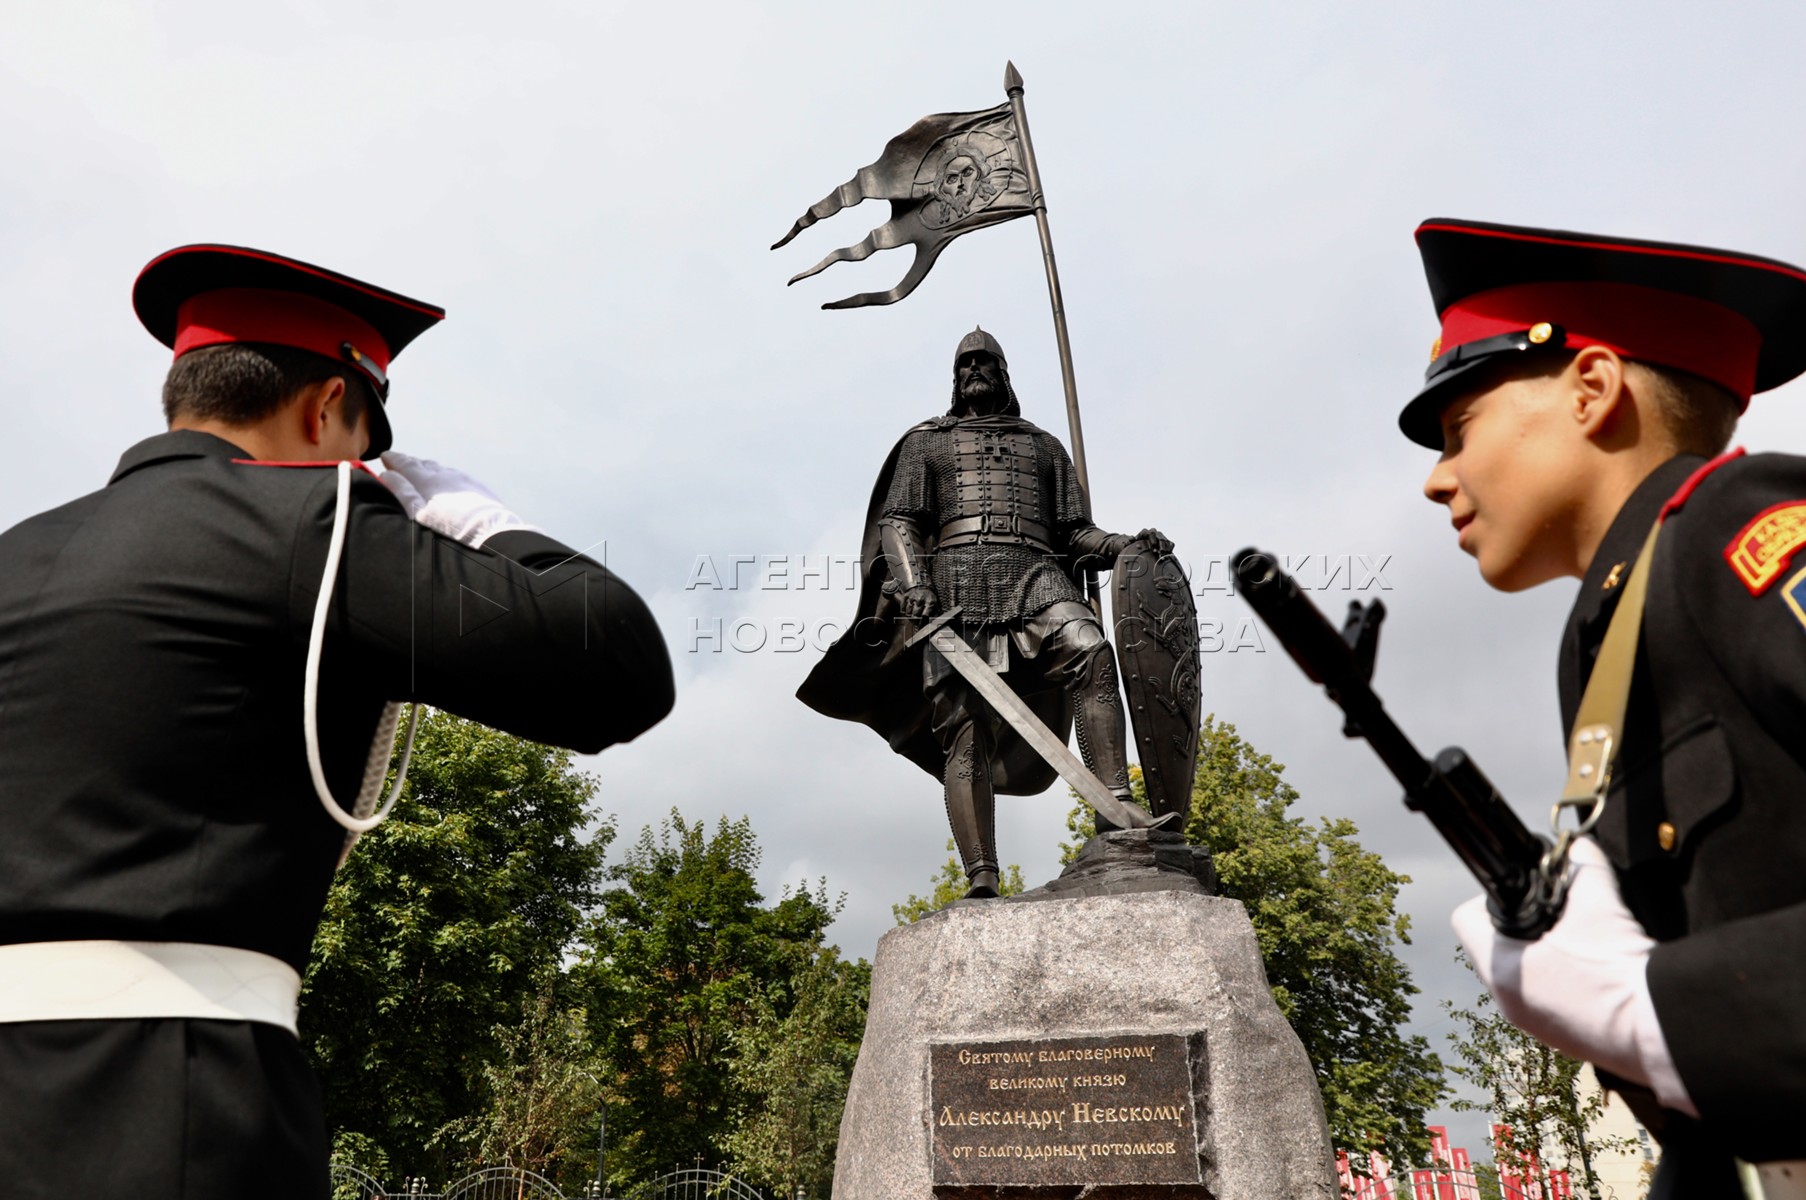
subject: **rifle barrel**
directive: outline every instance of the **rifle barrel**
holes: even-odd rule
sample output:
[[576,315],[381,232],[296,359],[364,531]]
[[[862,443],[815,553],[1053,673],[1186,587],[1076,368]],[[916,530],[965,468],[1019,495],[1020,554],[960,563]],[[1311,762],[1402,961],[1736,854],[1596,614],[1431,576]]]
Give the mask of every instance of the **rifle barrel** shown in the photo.
[[1414,796],[1431,780],[1432,766],[1385,711],[1381,701],[1368,684],[1350,646],[1271,556],[1250,548],[1235,556],[1234,567],[1241,591],[1307,676],[1324,687],[1359,729],[1397,780]]
[[1272,556],[1250,548],[1234,556],[1234,570],[1243,595],[1307,675],[1322,686],[1345,713],[1351,733],[1365,738],[1405,790],[1408,808],[1423,813],[1486,889],[1495,925],[1510,936],[1535,938],[1547,929],[1559,915],[1564,897],[1559,889],[1551,891],[1539,872],[1546,844],[1528,830],[1471,759],[1457,747],[1444,750],[1433,763],[1426,760],[1387,713],[1369,682],[1368,667]]

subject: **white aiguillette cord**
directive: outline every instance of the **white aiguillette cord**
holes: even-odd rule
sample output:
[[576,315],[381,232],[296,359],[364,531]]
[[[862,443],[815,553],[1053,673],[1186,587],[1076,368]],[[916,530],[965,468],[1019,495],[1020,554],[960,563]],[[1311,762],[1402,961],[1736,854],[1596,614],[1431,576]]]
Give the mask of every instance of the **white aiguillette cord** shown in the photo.
[[321,765],[317,724],[318,679],[325,629],[343,548],[350,495],[351,463],[342,461],[337,464],[336,504],[325,568],[319,592],[309,640],[304,689],[304,731],[309,768],[316,793],[328,815],[349,832],[338,865],[342,866],[359,836],[380,824],[388,815],[402,792],[418,726],[420,704],[412,704],[406,740],[397,768],[395,782],[380,810],[376,804],[393,750],[401,703],[393,701],[386,703],[369,751],[362,782],[353,810],[349,814],[333,799]]

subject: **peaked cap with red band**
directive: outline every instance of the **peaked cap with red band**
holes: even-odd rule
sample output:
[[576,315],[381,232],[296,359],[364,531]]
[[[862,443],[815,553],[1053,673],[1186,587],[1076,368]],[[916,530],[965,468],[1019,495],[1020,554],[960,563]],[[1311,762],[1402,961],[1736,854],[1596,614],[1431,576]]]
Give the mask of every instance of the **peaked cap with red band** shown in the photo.
[[1440,410],[1459,393],[1458,381],[1477,382],[1474,371],[1507,356],[1544,348],[1576,350],[1603,344],[1627,358],[1691,373],[1718,384],[1747,404],[1752,393],[1779,386],[1806,371],[1806,271],[1775,260],[1703,247],[1447,219],[1432,219],[1419,226],[1416,237],[1441,326],[1423,388],[1400,413],[1399,427],[1413,442],[1441,449]]
[[444,318],[445,310],[310,264],[259,250],[223,245],[190,245],[171,250],[151,261],[140,274],[133,289],[133,306],[146,329],[179,357],[191,350],[224,343],[266,343],[306,350],[353,367],[368,380],[377,399],[369,413],[371,443],[365,457],[372,458],[391,446],[392,436],[386,413],[389,364],[414,338]]

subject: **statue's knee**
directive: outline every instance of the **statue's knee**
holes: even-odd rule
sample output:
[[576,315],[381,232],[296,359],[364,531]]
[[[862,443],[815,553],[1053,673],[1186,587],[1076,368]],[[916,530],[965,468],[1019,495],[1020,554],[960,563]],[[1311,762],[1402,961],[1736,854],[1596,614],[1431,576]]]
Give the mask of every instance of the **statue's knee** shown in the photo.
[[1101,657],[1113,662],[1109,644],[1100,626],[1092,619],[1070,622],[1059,631],[1051,666],[1056,673],[1071,687],[1092,675]]

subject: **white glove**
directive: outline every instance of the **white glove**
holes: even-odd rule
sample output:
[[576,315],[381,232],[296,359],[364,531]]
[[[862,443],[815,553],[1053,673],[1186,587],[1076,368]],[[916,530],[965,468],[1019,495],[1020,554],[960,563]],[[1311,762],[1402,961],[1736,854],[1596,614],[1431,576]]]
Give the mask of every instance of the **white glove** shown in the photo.
[[1519,1028],[1559,1052],[1594,1063],[1621,1078],[1650,1086],[1664,1106],[1694,1116],[1699,1116],[1670,1056],[1651,998],[1645,970],[1655,944],[1622,901],[1612,866],[1592,838],[1576,840],[1570,855],[1570,886],[1564,911],[1554,927],[1533,943],[1499,935],[1480,895],[1458,907],[1452,918],[1454,929],[1482,982],[1493,993],[1504,1016]]
[[379,477],[417,523],[476,549],[494,534],[508,530],[539,530],[508,509],[487,487],[457,469],[390,450],[381,455],[386,471]]

